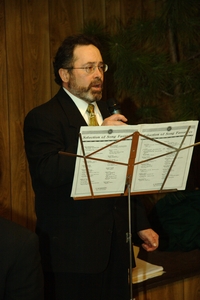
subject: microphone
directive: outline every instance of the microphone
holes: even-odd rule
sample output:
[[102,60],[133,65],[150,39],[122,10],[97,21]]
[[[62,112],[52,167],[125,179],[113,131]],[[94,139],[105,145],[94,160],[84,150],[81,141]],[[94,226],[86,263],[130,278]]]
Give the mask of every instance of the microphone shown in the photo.
[[111,115],[116,114],[121,114],[120,106],[118,102],[113,98],[111,98],[107,100],[108,108],[111,114]]

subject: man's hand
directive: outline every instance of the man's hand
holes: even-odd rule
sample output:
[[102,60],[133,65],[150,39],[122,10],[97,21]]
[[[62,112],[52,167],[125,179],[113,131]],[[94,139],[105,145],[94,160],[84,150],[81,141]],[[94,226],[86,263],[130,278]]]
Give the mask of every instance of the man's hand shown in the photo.
[[146,229],[138,232],[138,235],[143,241],[142,247],[147,251],[153,251],[158,248],[159,242],[159,237],[157,233],[151,229]]
[[111,126],[126,125],[127,119],[124,115],[120,114],[114,114],[105,119],[104,120],[102,124],[102,126]]

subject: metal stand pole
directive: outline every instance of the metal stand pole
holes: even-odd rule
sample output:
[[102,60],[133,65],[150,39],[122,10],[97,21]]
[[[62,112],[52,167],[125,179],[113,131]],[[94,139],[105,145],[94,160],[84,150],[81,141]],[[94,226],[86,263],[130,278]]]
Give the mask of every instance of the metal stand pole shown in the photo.
[[132,250],[133,252],[132,245],[132,237],[131,222],[132,224],[131,217],[131,204],[130,189],[130,185],[128,182],[128,216],[129,228],[129,232],[127,234],[127,240],[126,238],[127,244],[129,241],[129,258],[130,262],[129,269],[129,280],[130,296],[130,300],[135,300],[133,299],[132,282]]

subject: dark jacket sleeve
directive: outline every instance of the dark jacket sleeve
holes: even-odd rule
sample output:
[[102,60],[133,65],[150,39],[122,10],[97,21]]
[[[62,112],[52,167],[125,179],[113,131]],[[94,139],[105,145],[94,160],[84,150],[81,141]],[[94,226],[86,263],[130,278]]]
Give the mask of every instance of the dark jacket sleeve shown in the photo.
[[146,229],[151,228],[147,215],[145,208],[142,201],[140,201],[139,197],[132,197],[131,206],[132,221],[133,227],[133,232],[135,232],[137,233],[138,231]]
[[29,164],[31,174],[35,181],[41,181],[45,186],[54,187],[58,187],[72,182],[75,163],[75,156],[70,156],[60,155],[59,151],[72,153],[76,153],[78,135],[77,128],[72,128],[69,130],[70,126],[66,117],[58,105],[55,107],[49,103],[33,110],[26,116],[24,124],[24,129],[25,149]]

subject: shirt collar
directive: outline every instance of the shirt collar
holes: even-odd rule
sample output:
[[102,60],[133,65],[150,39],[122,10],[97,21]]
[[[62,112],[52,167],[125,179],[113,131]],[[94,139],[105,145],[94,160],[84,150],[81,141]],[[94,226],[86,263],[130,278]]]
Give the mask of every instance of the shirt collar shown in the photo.
[[[63,87],[64,90],[69,96],[73,101],[79,110],[83,117],[86,121],[87,123],[88,121],[88,114],[86,112],[88,105],[89,104],[85,101],[79,98],[71,93],[65,88]],[[103,121],[101,113],[98,107],[96,102],[92,102],[92,103],[95,107],[95,113],[99,124],[101,125]]]

